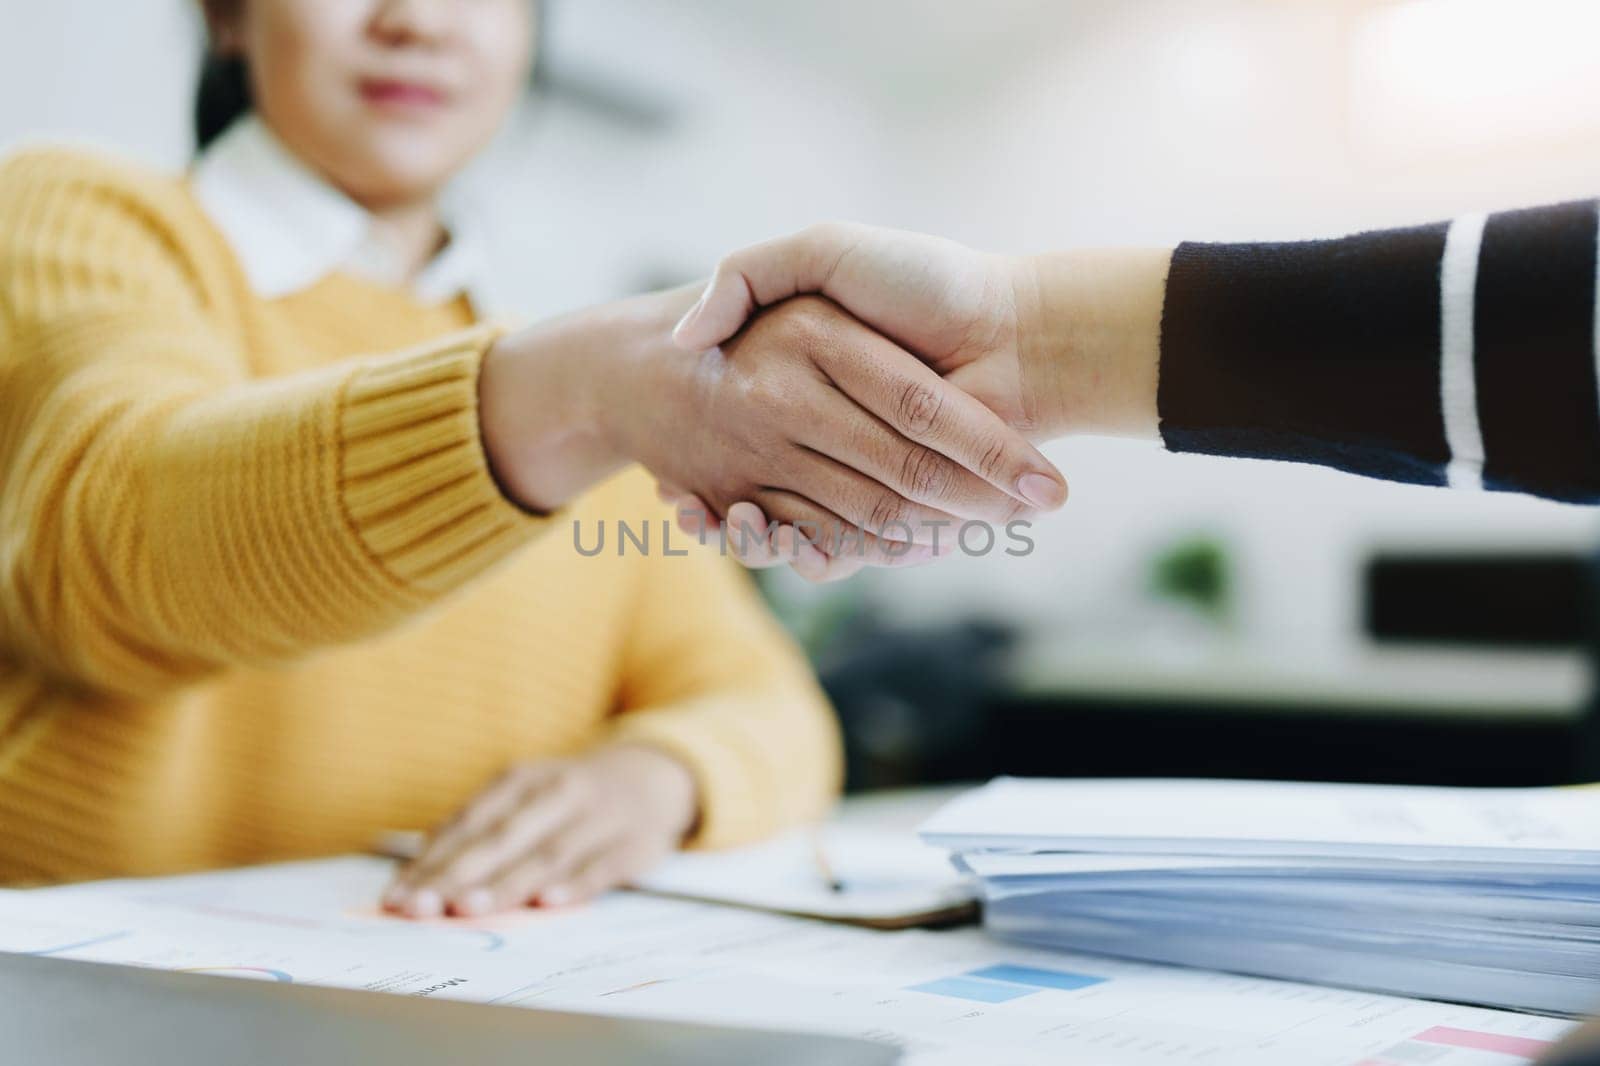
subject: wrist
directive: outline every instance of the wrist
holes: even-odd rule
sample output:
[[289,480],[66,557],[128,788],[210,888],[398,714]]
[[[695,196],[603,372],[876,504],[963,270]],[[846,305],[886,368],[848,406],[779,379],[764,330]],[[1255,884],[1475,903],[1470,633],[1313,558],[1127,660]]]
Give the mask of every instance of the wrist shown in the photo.
[[599,364],[590,376],[589,425],[609,450],[624,462],[643,462],[652,442],[658,444],[663,431],[660,417],[682,417],[670,400],[683,395],[682,384],[691,376],[696,357],[677,348],[671,340],[674,327],[695,302],[704,286],[696,286],[630,298],[605,306],[596,312],[599,340],[594,357]]
[[1018,258],[1009,261],[1017,312],[1019,373],[1024,391],[1033,399],[1038,436],[1089,434],[1155,439],[1158,435],[1157,389],[1161,317],[1170,251],[1162,249],[1080,251]]
[[625,741],[612,744],[600,750],[596,758],[616,764],[621,776],[636,789],[638,798],[651,817],[660,819],[664,829],[679,842],[691,836],[700,821],[700,791],[693,770],[679,758],[666,750],[647,743]]
[[491,472],[506,495],[521,508],[540,513],[553,511],[621,465],[623,460],[614,454],[595,426],[596,378],[604,369],[602,360],[583,360],[585,338],[594,332],[584,313],[545,323],[500,338],[485,355],[479,378],[479,420],[485,455]]
[[644,415],[655,408],[673,368],[692,359],[672,346],[671,329],[695,298],[692,292],[684,290],[635,298],[565,316],[500,339],[485,356],[479,378],[479,416],[484,449],[491,472],[509,498],[524,509],[544,513],[556,508],[640,456],[636,438]]

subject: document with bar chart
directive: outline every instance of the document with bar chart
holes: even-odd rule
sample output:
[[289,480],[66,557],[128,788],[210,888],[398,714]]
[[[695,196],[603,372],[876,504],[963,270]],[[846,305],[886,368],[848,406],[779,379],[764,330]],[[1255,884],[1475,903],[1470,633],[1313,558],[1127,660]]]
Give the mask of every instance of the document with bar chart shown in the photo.
[[267,981],[306,983],[523,1006],[863,1035],[902,1046],[910,1066],[1137,1066],[1187,1063],[1234,1066],[1520,1066],[1531,1061],[1571,1026],[1551,1018],[1043,950],[996,942],[976,929],[886,932],[623,892],[568,911],[532,911],[494,920],[415,923],[381,916],[372,906],[390,867],[377,859],[353,858],[150,881],[134,881],[0,894],[0,951],[125,963]]

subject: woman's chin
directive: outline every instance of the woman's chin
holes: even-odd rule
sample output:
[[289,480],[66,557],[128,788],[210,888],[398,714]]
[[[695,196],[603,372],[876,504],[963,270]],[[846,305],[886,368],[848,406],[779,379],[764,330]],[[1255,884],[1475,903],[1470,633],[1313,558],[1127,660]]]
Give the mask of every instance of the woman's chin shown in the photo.
[[398,204],[409,204],[431,199],[456,175],[464,164],[462,158],[433,150],[425,144],[375,144],[365,151],[348,153],[336,176],[340,185],[350,196],[369,208]]

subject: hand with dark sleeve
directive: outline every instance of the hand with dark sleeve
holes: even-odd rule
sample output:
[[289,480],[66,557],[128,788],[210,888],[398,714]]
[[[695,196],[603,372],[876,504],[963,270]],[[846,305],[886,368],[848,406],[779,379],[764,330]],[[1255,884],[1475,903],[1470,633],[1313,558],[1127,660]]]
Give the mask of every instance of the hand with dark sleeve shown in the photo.
[[[802,293],[821,292],[928,364],[1036,441],[1078,433],[1158,438],[1172,451],[1313,463],[1372,477],[1422,484],[1528,493],[1571,502],[1600,503],[1600,383],[1597,379],[1597,206],[1587,200],[1326,240],[1251,244],[1183,243],[1176,248],[1074,251],[1018,258],[988,255],[936,238],[862,226],[824,225],[736,253],[723,261],[705,295],[676,331],[680,347],[702,350],[736,333],[755,310]],[[854,569],[846,560],[830,560],[807,575],[827,579]],[[759,526],[758,509],[738,512]]]

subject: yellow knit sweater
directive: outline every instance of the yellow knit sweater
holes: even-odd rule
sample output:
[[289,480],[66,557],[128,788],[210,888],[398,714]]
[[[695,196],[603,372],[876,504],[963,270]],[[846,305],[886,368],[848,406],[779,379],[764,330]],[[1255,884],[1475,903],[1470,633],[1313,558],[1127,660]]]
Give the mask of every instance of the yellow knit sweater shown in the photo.
[[[261,300],[183,180],[68,151],[33,151],[0,165],[0,884],[153,873],[362,849],[381,828],[437,824],[513,760],[568,754],[616,737],[657,744],[685,759],[698,777],[704,806],[698,844],[736,843],[821,812],[837,786],[837,729],[805,665],[733,565],[696,546],[687,558],[660,551],[666,513],[639,470],[619,476],[552,518],[530,518],[503,499],[485,468],[476,415],[476,374],[491,333],[472,326],[466,302],[422,307],[407,293],[337,274],[289,298]],[[617,555],[617,520],[650,526],[652,553]],[[607,550],[592,559],[574,549],[575,520],[590,548],[604,520]]]

